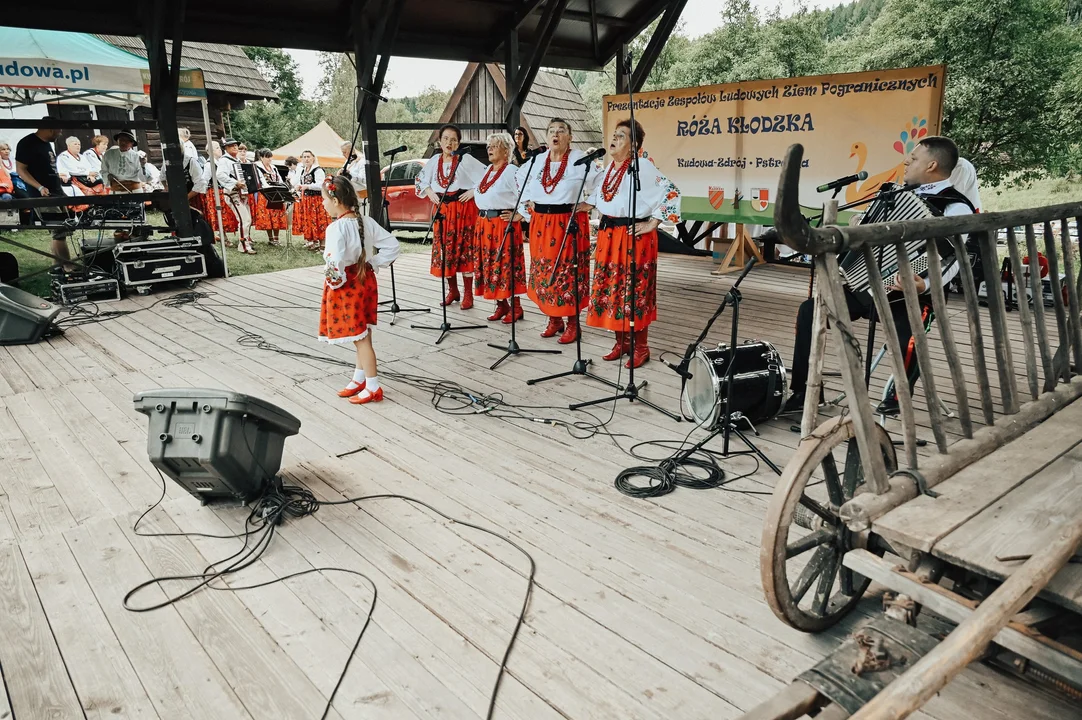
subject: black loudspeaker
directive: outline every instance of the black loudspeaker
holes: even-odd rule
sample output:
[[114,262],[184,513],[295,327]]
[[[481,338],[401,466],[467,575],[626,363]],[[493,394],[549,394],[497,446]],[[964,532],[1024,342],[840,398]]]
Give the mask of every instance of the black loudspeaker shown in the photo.
[[133,399],[136,410],[148,416],[148,456],[156,467],[205,504],[212,501],[228,500],[246,503],[258,498],[266,485],[280,470],[285,439],[299,432],[301,421],[285,410],[254,397],[219,389],[159,389],[137,393]]
[[19,267],[17,258],[12,253],[6,252],[0,252],[0,283],[10,283],[15,281],[19,276]]
[[27,344],[38,342],[49,328],[52,322],[59,313],[62,308],[39,297],[14,287],[0,283],[0,345]]

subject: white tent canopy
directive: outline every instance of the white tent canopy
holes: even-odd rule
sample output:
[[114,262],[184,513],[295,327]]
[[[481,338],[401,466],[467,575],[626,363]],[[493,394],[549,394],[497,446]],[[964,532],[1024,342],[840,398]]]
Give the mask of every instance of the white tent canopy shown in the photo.
[[[47,103],[118,106],[122,107],[149,106],[149,68],[145,59],[124,51],[88,34],[0,27],[0,107],[13,107]],[[197,100],[207,97],[202,74],[199,70],[182,70],[179,96],[180,100]]]
[[291,156],[299,157],[303,151],[308,150],[314,153],[320,166],[326,169],[341,168],[344,164],[341,147],[346,141],[333,130],[325,121],[321,121],[318,125],[286,145],[274,150],[273,159],[280,162]]

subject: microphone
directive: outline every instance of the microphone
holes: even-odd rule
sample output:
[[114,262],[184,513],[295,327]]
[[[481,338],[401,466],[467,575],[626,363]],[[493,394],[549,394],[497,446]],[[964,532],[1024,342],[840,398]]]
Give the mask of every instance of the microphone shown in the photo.
[[460,157],[469,154],[469,150],[468,146],[461,146],[453,152],[452,155]]
[[546,145],[542,145],[538,147],[528,150],[526,154],[526,158],[531,158],[536,157],[548,151],[548,147]]
[[585,165],[590,163],[597,159],[602,157],[606,154],[606,150],[603,148],[599,148],[585,155],[574,163],[575,166]]
[[863,170],[858,173],[852,175],[846,176],[817,187],[816,192],[826,192],[841,188],[858,181],[866,180],[868,176],[868,172]]
[[383,153],[383,156],[388,157],[407,151],[408,147],[405,145],[401,145],[401,146],[388,150]]

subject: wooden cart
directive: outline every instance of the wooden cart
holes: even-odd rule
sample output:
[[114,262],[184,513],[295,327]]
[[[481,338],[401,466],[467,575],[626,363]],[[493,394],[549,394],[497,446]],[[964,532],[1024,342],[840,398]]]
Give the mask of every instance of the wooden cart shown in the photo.
[[[1082,537],[1082,379],[1075,374],[1082,365],[1078,266],[1069,230],[1082,231],[1082,203],[1007,212],[848,227],[832,226],[837,204],[827,206],[824,227],[812,229],[799,212],[797,190],[803,148],[796,144],[787,151],[774,222],[787,245],[815,257],[815,316],[808,398],[819,396],[828,338],[837,345],[848,406],[839,415],[819,424],[815,403],[809,403],[802,419],[802,440],[775,489],[764,524],[760,563],[766,597],[777,617],[807,633],[826,630],[852,611],[872,580],[888,589],[885,615],[860,630],[828,658],[799,677],[785,692],[744,716],[749,720],[793,718],[902,718],[913,712],[973,661],[995,654],[1021,674],[1052,685],[1082,702],[1082,655],[1076,650],[1082,612],[1082,565],[1070,564]],[[874,268],[876,247],[921,239],[948,238],[964,259],[966,237],[980,250],[985,277],[975,280],[969,263],[960,263],[969,338],[953,336],[941,277],[930,272],[931,302],[939,321],[931,334],[914,333],[925,403],[935,441],[935,455],[918,459],[914,402],[905,381],[896,383],[900,407],[901,453],[876,418],[865,382],[861,349],[847,314],[838,254],[855,250]],[[1038,253],[1046,256],[1050,278],[1066,274],[1064,292],[1054,292],[1051,312],[1039,301],[1017,303],[1025,371],[1016,377],[1012,347],[1019,342],[1006,316],[997,240],[1004,235],[1013,278],[1028,278],[1033,297],[1043,298]],[[873,293],[895,378],[905,378],[904,362],[882,286]],[[941,643],[909,626],[922,606],[958,625]],[[898,252],[911,327],[921,327],[918,295],[907,253]],[[949,421],[962,438],[950,445],[941,400],[946,379],[955,398],[957,419]],[[957,349],[961,343],[971,346],[974,377],[967,377]],[[940,342],[946,367],[933,365],[930,343]],[[936,243],[927,244],[928,267],[940,267]],[[980,307],[976,283],[987,282],[987,309]]]

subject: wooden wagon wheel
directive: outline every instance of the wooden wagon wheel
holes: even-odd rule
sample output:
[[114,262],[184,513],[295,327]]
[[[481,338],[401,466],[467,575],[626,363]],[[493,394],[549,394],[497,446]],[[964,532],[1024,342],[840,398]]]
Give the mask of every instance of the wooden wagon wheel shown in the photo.
[[[799,445],[796,454],[786,466],[771,499],[765,519],[760,558],[761,576],[767,600],[775,614],[787,624],[806,632],[819,632],[834,625],[854,607],[870,582],[842,566],[841,559],[849,549],[866,546],[867,535],[850,532],[839,516],[839,508],[861,490],[864,481],[863,470],[850,416],[838,416],[822,424]],[[895,450],[888,434],[881,426],[876,425],[876,434],[889,473],[897,469]],[[817,470],[821,471],[822,478],[812,478]]]

